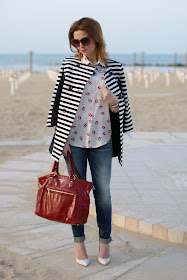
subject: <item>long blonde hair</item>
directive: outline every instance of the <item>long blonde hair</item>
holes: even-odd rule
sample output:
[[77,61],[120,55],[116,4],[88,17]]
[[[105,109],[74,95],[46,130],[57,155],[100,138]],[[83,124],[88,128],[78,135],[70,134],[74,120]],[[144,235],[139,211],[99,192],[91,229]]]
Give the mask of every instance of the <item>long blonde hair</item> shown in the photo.
[[107,68],[108,58],[108,54],[106,51],[106,45],[103,36],[102,30],[100,24],[95,20],[91,18],[85,17],[84,17],[73,23],[70,28],[68,36],[69,38],[69,42],[71,51],[74,52],[76,57],[81,60],[83,54],[78,51],[78,48],[75,52],[72,48],[72,44],[71,42],[73,38],[74,40],[74,32],[78,30],[84,30],[95,40],[96,44],[96,56],[97,60],[99,60],[104,63]]

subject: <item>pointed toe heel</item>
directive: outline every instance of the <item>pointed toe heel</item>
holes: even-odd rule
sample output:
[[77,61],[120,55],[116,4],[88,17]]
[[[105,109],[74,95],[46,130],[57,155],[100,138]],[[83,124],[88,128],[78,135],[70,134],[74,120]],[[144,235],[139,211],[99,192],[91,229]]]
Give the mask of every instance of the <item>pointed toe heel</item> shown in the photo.
[[76,261],[78,264],[83,266],[86,267],[89,265],[89,259],[87,259],[81,260],[76,258]]
[[99,258],[98,256],[98,259],[99,263],[105,266],[109,264],[110,260],[110,258]]

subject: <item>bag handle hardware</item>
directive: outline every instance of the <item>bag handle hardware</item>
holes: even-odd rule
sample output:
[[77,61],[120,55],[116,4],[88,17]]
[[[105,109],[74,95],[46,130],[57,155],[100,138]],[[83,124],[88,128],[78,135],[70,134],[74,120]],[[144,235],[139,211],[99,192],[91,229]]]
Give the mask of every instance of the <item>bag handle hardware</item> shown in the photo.
[[[67,153],[69,165],[70,176],[69,177],[71,180],[72,176],[74,181],[76,178],[82,179],[81,175],[80,174],[76,168],[73,162],[73,159],[71,153],[68,151]],[[59,162],[55,161],[54,162],[52,169],[49,173],[49,174],[53,174],[55,177],[58,173],[59,175]]]

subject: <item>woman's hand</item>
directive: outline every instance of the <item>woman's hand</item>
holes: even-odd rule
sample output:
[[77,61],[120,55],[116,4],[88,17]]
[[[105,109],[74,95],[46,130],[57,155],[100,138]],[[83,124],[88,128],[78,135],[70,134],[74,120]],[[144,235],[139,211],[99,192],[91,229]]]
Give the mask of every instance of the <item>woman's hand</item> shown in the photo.
[[71,152],[70,146],[69,145],[68,140],[67,140],[64,146],[62,153],[62,155],[67,156],[67,153],[68,151]]
[[109,90],[108,86],[104,86],[103,90],[103,94],[102,96],[103,100],[110,104],[111,105],[119,104],[118,103],[118,98]]

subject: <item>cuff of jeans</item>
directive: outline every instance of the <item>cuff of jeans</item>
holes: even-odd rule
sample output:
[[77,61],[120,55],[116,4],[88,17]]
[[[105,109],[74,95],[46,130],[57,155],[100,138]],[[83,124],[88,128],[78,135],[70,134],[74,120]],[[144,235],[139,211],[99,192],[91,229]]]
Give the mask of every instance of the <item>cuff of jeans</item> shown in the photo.
[[74,242],[77,243],[81,243],[85,241],[85,236],[81,236],[83,237],[74,237]]
[[112,238],[106,239],[101,238],[100,237],[99,242],[105,244],[109,244],[112,240]]

